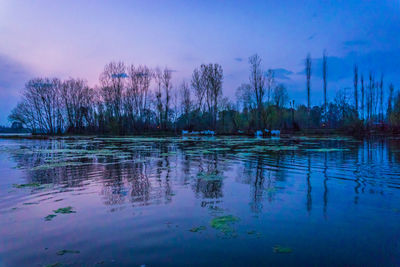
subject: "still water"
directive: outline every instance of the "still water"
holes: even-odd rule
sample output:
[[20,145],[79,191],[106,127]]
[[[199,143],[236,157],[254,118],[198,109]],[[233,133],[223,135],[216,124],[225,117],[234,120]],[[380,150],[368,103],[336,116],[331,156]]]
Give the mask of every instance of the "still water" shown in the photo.
[[0,140],[0,266],[235,266],[400,266],[400,138],[361,140],[340,137],[261,139],[233,137],[215,138],[139,138],[83,138],[43,140]]

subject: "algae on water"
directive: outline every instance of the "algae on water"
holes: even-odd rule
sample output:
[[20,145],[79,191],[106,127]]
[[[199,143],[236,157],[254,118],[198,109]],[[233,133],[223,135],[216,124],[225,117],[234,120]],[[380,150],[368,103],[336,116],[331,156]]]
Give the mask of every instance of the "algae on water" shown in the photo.
[[189,230],[191,232],[200,232],[206,230],[206,227],[204,226],[200,226],[198,227],[194,227]]
[[275,245],[273,248],[273,252],[276,253],[292,253],[292,249],[290,247],[286,247],[278,245]]
[[78,250],[68,250],[64,249],[59,251],[56,253],[56,254],[61,256],[65,254],[78,254],[81,252]]
[[67,207],[63,208],[60,208],[56,210],[54,210],[54,213],[66,214],[75,213],[77,212],[71,209],[74,209],[70,206]]
[[227,216],[222,216],[214,218],[210,221],[210,225],[215,229],[220,231],[225,234],[229,234],[234,232],[233,225],[234,223],[239,221],[239,218],[232,215],[225,215]]
[[54,217],[58,216],[54,214],[49,214],[51,215],[48,215],[44,218],[46,222],[47,221],[51,221]]

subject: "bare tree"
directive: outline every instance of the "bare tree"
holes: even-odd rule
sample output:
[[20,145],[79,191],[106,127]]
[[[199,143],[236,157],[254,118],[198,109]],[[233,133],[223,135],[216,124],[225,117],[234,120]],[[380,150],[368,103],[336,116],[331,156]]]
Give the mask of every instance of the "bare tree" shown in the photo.
[[259,129],[264,126],[261,122],[264,122],[263,115],[263,102],[265,94],[265,79],[264,72],[261,67],[261,58],[256,54],[249,58],[250,68],[250,78],[249,76],[250,85],[252,88],[253,93],[255,97],[257,110],[257,125]]
[[364,99],[365,97],[364,82],[364,78],[362,74],[360,79],[361,85],[361,98],[362,96],[361,103],[361,118],[364,119],[365,113],[365,103]]
[[277,108],[283,108],[287,103],[289,98],[288,95],[286,87],[282,84],[280,84],[274,88],[273,96],[274,102]]
[[310,113],[311,105],[310,98],[311,80],[311,67],[312,63],[310,54],[308,54],[305,61],[306,78],[307,80],[307,107],[308,113]]
[[110,119],[114,117],[119,127],[120,127],[121,120],[123,108],[123,101],[122,99],[125,88],[125,80],[128,76],[126,73],[126,68],[124,62],[111,62],[105,66],[104,70],[100,76],[100,82],[102,87],[101,93],[106,106],[107,114]]
[[202,77],[201,70],[200,70],[196,68],[193,72],[191,81],[191,85],[194,91],[195,96],[197,100],[197,107],[198,111],[202,111],[206,92],[205,84],[204,83],[204,79],[202,79]]
[[183,81],[180,88],[181,100],[182,112],[185,117],[186,121],[186,126],[190,125],[190,114],[192,106],[192,103],[190,94],[190,90],[187,82]]
[[161,82],[162,80],[162,86],[164,90],[165,99],[164,100],[164,123],[163,127],[166,131],[168,127],[170,108],[170,104],[172,85],[171,81],[172,75],[172,71],[166,67],[162,73]]
[[324,99],[324,114],[326,114],[327,110],[327,59],[326,50],[324,50],[323,55],[322,67],[323,73],[323,81]]
[[354,95],[355,107],[357,114],[358,117],[358,67],[355,63],[354,68],[354,81],[353,79],[354,85]]
[[388,100],[387,113],[387,117],[390,122],[390,119],[392,112],[393,93],[394,89],[394,85],[392,84],[390,84],[389,87],[389,95]]
[[272,69],[268,69],[267,74],[267,88],[268,92],[267,101],[269,103],[271,99],[271,97],[272,91],[275,85],[275,74],[273,70]]

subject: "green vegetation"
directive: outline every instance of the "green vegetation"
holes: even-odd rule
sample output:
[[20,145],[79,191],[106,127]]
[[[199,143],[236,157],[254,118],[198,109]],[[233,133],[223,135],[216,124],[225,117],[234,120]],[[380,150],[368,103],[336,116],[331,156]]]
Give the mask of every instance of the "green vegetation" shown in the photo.
[[225,234],[232,234],[234,231],[233,224],[239,221],[239,218],[236,217],[232,215],[225,215],[227,216],[222,216],[214,218],[210,221],[210,223],[211,227]]
[[78,250],[68,250],[65,249],[58,251],[56,254],[60,256],[64,255],[65,254],[78,254],[81,252]]
[[198,227],[194,227],[189,230],[191,232],[200,232],[206,230],[206,227],[204,226],[200,226]]
[[51,215],[47,215],[44,219],[46,220],[44,221],[50,221],[58,215],[53,214],[49,214]]
[[13,187],[18,188],[31,188],[38,187],[41,185],[38,183],[30,183],[26,184],[14,184]]
[[279,245],[277,245],[273,247],[273,252],[276,253],[285,254],[292,253],[292,249],[288,247],[284,247]]
[[54,213],[66,214],[75,213],[77,212],[71,209],[74,209],[70,206],[67,207],[63,208],[60,208],[56,210],[54,210]]

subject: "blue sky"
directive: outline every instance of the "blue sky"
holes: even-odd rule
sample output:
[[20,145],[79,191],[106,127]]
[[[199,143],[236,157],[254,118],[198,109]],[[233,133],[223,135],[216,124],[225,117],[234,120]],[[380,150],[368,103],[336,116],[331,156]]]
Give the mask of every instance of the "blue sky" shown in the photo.
[[290,98],[301,104],[305,101],[304,59],[308,52],[313,57],[312,98],[313,105],[322,103],[321,58],[324,48],[328,55],[328,97],[332,100],[337,89],[352,86],[352,70],[354,63],[358,63],[361,72],[365,74],[372,70],[378,75],[385,73],[385,83],[393,82],[396,89],[400,87],[400,72],[398,68],[400,61],[400,1],[237,1],[144,1],[46,1],[0,0],[0,124],[6,124],[9,112],[17,102],[25,82],[30,78],[38,76],[56,76],[62,78],[74,77],[85,78],[92,87],[98,84],[98,77],[105,64],[113,60],[122,60],[130,64],[146,64],[152,67],[165,66],[174,69],[174,82],[176,86],[184,79],[189,80],[193,69],[203,63],[216,62],[221,64],[224,70],[224,94],[234,99],[236,87],[248,80],[248,57],[256,52],[263,58],[263,68],[277,69],[278,79],[287,86]]

